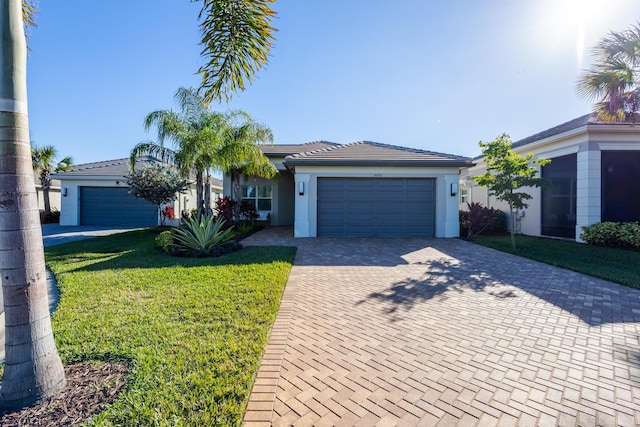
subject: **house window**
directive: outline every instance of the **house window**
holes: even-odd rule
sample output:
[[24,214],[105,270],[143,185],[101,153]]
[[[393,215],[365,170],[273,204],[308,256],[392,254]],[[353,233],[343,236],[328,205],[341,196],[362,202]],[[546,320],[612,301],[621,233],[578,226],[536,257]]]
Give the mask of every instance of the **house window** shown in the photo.
[[460,191],[460,203],[462,204],[466,204],[468,201],[468,189],[464,188],[461,188]]
[[242,190],[242,199],[252,202],[256,207],[258,211],[271,211],[272,201],[272,186],[244,186]]
[[577,175],[577,154],[572,154],[553,158],[551,163],[542,167],[542,176],[550,185],[541,189],[542,198],[541,209],[542,216],[541,220],[542,234],[546,236],[562,237],[575,239],[576,235]]

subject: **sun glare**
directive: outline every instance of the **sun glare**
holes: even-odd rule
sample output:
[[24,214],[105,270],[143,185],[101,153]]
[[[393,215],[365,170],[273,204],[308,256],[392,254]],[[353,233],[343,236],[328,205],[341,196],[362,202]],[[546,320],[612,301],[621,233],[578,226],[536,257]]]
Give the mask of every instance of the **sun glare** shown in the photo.
[[548,40],[553,48],[568,49],[575,48],[576,68],[583,69],[585,65],[585,53],[588,49],[587,43],[591,43],[593,38],[600,35],[594,33],[594,25],[599,23],[606,22],[608,11],[616,10],[614,4],[622,2],[618,0],[611,0],[607,2],[600,0],[553,0],[542,3],[545,7],[541,9],[544,31]]

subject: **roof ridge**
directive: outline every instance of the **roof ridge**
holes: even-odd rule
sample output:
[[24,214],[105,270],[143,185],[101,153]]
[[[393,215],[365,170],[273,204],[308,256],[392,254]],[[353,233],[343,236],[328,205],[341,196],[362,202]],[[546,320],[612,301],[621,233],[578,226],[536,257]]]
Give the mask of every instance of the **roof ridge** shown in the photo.
[[[115,165],[119,165],[124,163],[128,163],[130,159],[128,158],[121,158],[115,159],[102,161],[85,163],[74,165],[72,171],[78,171],[96,169],[102,168]],[[147,161],[154,160],[159,161],[151,156],[142,156],[137,159],[137,161]]]
[[340,145],[339,143],[323,140],[314,140],[316,141],[311,141],[301,144],[304,145],[310,145],[319,143],[328,144],[334,146]]
[[324,140],[316,140],[314,141],[310,141],[302,143],[292,144],[263,144],[263,146],[284,147],[301,146],[317,144],[327,144],[335,146],[336,145],[341,145],[337,143]]
[[602,124],[604,123],[598,120],[596,114],[592,112],[564,122],[528,136],[512,143],[512,147],[518,147],[563,133],[572,130],[580,128],[580,127],[592,124]]
[[471,157],[438,152],[416,148],[410,147],[400,146],[383,143],[372,141],[359,141],[363,143],[376,146],[384,148],[391,149],[419,154],[426,154],[443,156],[448,157],[456,157],[460,159],[468,159]]
[[355,144],[355,143],[340,144],[336,143],[331,143],[334,145],[327,147],[319,148],[312,150],[291,154],[285,157],[285,159],[290,158],[296,158],[305,157],[309,155],[317,154],[319,153],[332,151],[345,148],[346,147]]

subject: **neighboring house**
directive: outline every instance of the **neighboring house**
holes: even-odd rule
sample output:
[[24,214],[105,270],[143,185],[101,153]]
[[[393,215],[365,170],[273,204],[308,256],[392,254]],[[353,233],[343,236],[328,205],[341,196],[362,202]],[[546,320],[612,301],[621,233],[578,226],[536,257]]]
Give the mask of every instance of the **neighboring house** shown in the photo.
[[[52,211],[60,211],[61,205],[61,195],[60,193],[61,189],[59,180],[53,178],[49,192],[50,206]],[[44,203],[42,187],[41,188],[39,172],[34,172],[34,177],[37,194],[37,198],[38,202],[39,210],[44,211]]]
[[[60,225],[66,226],[79,225],[132,226],[157,226],[160,220],[156,206],[149,202],[135,197],[129,193],[126,181],[130,171],[129,166],[129,159],[117,159],[108,161],[75,165],[72,170],[55,174],[55,178],[61,182],[61,208]],[[196,207],[195,183],[187,193],[178,195],[173,204],[174,210],[177,217],[183,211],[189,211]],[[212,179],[211,192],[213,201],[219,197],[222,191],[222,182],[218,179]],[[157,161],[149,158],[140,158],[136,163],[136,170]]]
[[[605,123],[597,120],[593,114],[588,114],[514,143],[513,150],[520,154],[533,153],[535,157],[552,159],[551,163],[539,169],[540,175],[551,182],[551,187],[528,189],[533,198],[529,203],[528,209],[520,211],[516,216],[518,229],[521,233],[534,236],[547,236],[573,239],[580,241],[582,227],[603,221],[640,221],[640,126],[628,123]],[[487,189],[478,186],[468,177],[482,175],[487,168],[482,158],[477,158],[475,166],[464,170],[461,175],[461,209],[466,209],[466,202],[479,202],[486,206],[499,208],[508,213],[507,205],[496,201],[494,197],[488,197]]]
[[[473,164],[469,158],[365,141],[342,145],[321,141],[294,145],[264,145],[261,149],[279,171],[279,176],[270,180],[253,177],[243,177],[242,185],[243,199],[253,200],[263,218],[269,217],[272,225],[294,225],[294,237],[339,236],[420,236],[455,237],[459,236],[458,213],[458,183],[460,169]],[[224,195],[231,195],[231,181],[224,178]]]

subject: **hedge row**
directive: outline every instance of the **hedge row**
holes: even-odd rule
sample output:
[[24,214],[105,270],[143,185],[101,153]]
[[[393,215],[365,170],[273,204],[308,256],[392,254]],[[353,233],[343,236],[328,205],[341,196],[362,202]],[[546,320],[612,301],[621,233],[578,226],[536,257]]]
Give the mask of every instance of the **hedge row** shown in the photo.
[[615,247],[640,250],[640,223],[636,222],[601,222],[583,228],[582,239],[589,244],[596,246]]

